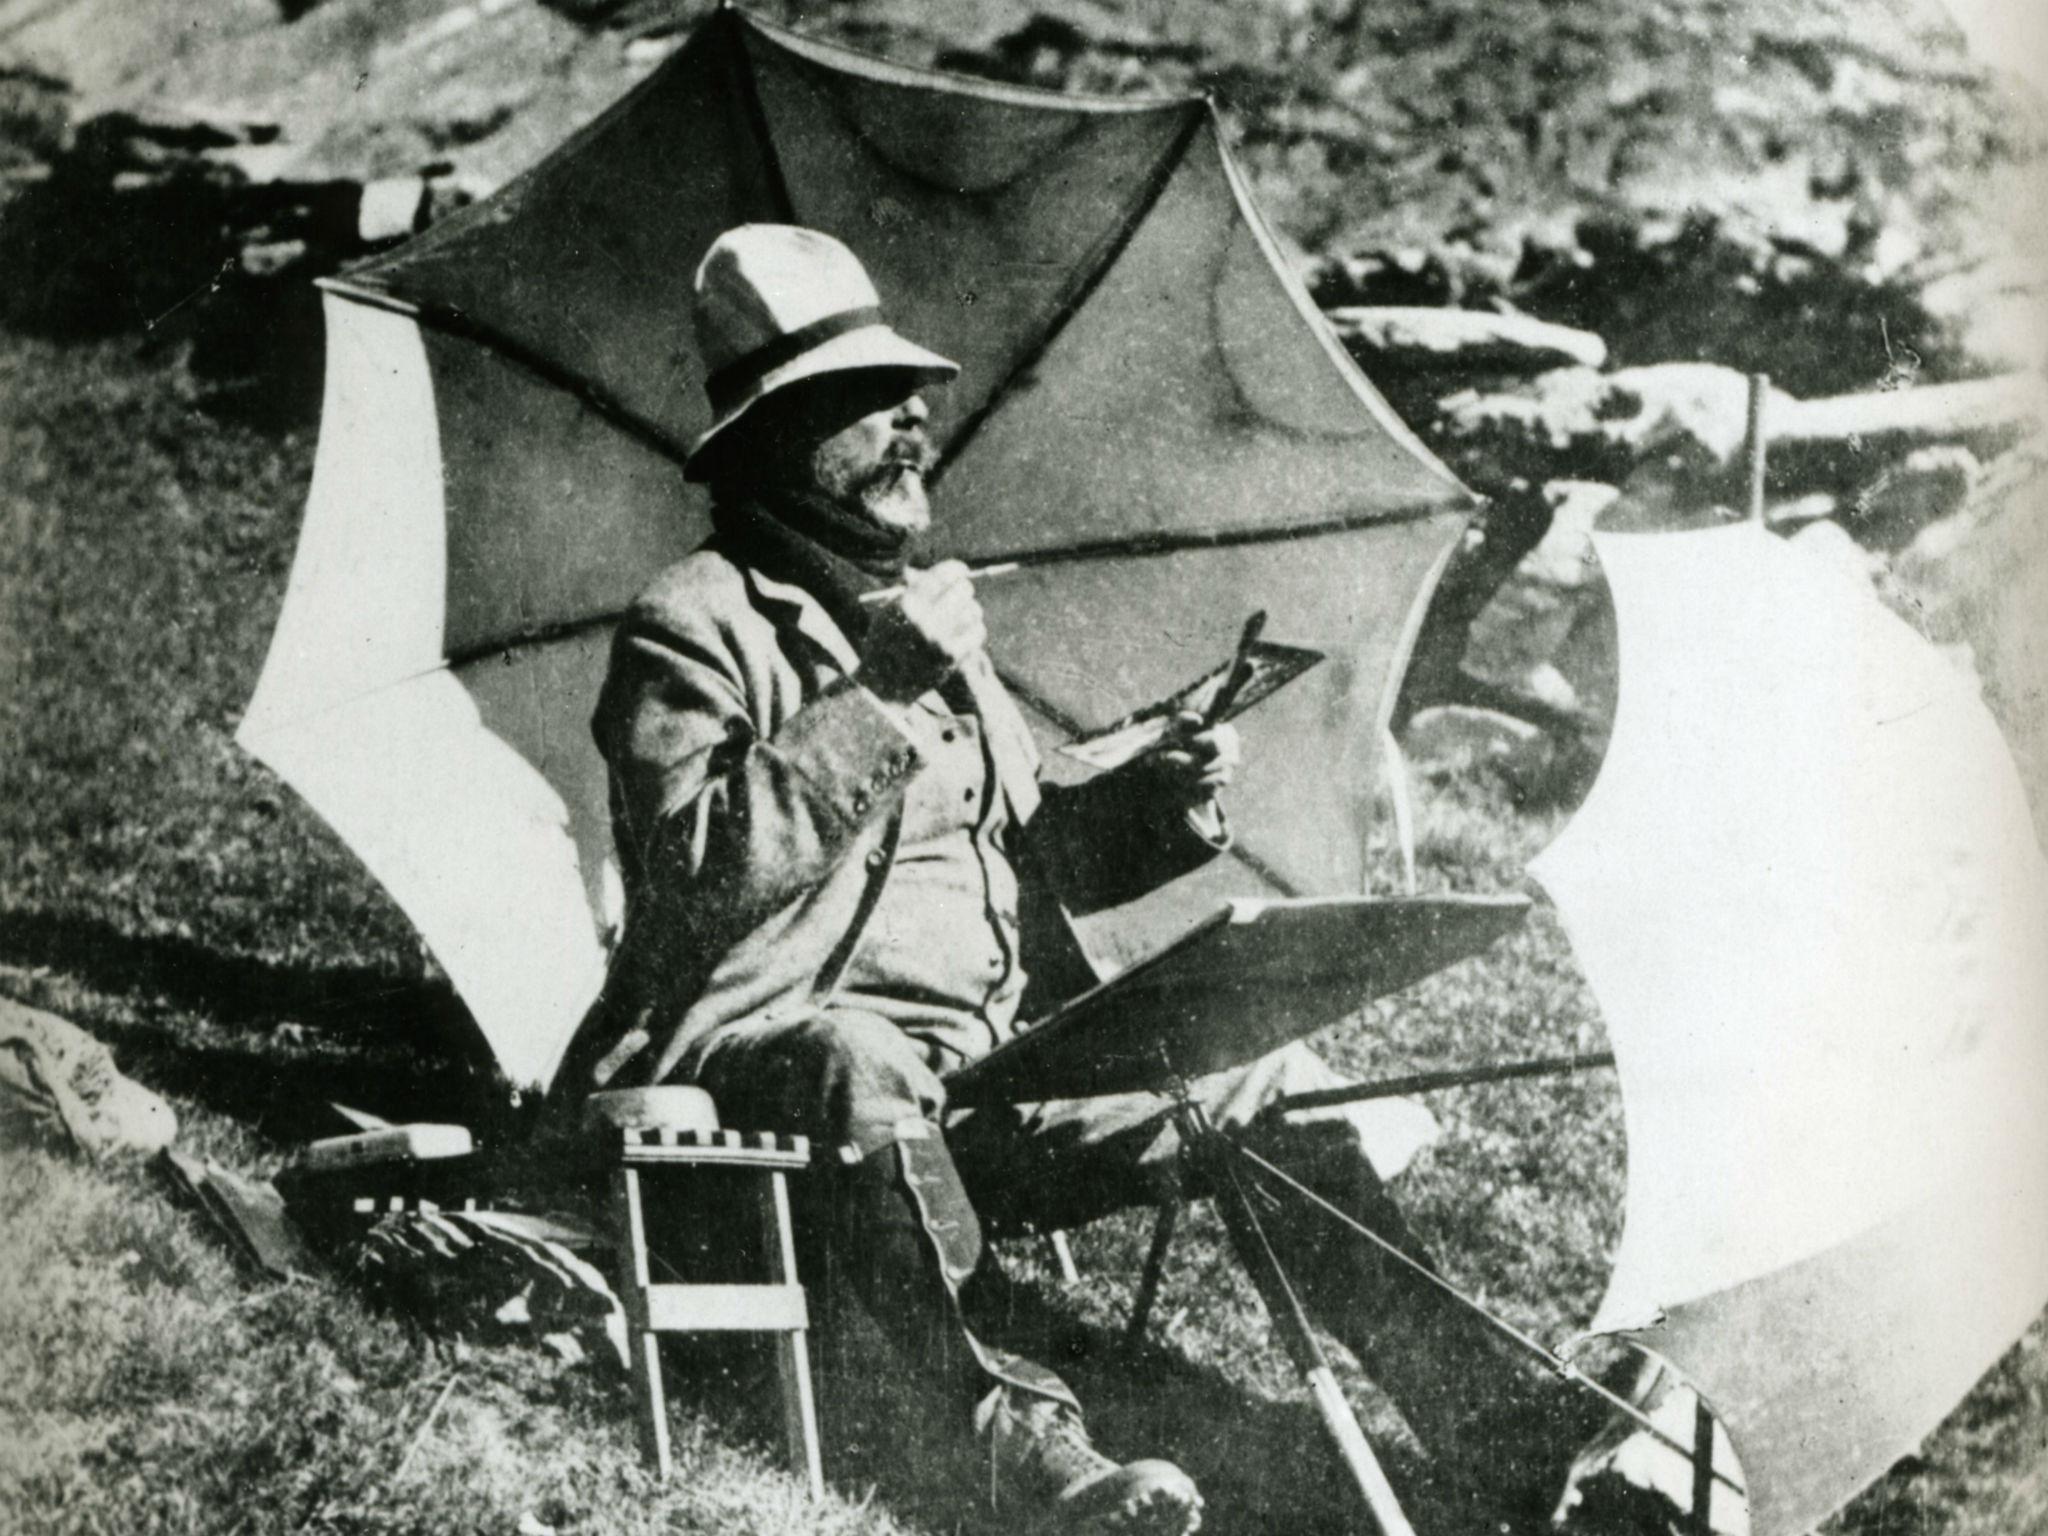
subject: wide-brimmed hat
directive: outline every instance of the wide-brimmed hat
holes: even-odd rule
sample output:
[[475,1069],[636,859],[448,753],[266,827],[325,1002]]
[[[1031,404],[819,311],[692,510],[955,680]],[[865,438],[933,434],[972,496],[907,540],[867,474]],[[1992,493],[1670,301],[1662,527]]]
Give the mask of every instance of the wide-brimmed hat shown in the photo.
[[761,399],[794,383],[831,373],[865,369],[903,370],[918,384],[949,379],[958,373],[958,365],[903,338],[883,320],[878,292],[856,256],[839,240],[817,231],[789,225],[748,224],[727,231],[710,246],[694,277],[695,323],[714,422],[692,445],[684,466],[687,478],[704,479],[706,449]]

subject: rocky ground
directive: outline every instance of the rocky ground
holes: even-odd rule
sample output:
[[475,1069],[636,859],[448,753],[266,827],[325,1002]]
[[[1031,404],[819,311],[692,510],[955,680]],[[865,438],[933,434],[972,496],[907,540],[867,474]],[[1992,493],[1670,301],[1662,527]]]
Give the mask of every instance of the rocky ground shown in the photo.
[[[1608,692],[1589,526],[1672,526],[1730,514],[1746,503],[1747,374],[1770,375],[1768,519],[1813,539],[1841,533],[1885,567],[1962,509],[1990,463],[2019,443],[2041,400],[2043,176],[2048,107],[2025,83],[1974,61],[1935,0],[1597,0],[1563,9],[1531,0],[1396,0],[1203,6],[1104,0],[846,0],[822,7],[762,6],[772,17],[891,57],[1056,89],[1117,93],[1210,90],[1223,105],[1261,201],[1349,346],[1402,412],[1494,507],[1445,594],[1409,703],[1504,708],[1519,720],[1437,724],[1492,750],[1599,715]],[[49,338],[131,335],[148,348],[180,348],[213,407],[280,430],[309,424],[317,408],[320,334],[307,279],[406,236],[513,175],[671,52],[708,7],[674,0],[247,0],[200,8],[180,0],[3,0],[0,20],[0,324]],[[1909,560],[1927,583],[1933,548],[1957,543],[1955,524]]]

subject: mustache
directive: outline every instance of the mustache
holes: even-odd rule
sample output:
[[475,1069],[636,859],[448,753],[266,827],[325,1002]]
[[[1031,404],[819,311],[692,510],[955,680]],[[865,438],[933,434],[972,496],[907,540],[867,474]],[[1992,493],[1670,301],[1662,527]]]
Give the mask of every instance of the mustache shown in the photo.
[[886,453],[878,474],[890,474],[913,470],[921,476],[928,475],[937,465],[939,457],[938,452],[928,439],[921,435],[899,438]]

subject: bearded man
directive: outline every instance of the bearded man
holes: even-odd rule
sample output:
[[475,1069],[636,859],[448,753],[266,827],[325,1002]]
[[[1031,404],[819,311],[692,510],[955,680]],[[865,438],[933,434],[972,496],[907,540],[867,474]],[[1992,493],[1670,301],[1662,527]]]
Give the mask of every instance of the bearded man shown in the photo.
[[[1184,1192],[1168,1104],[1151,1094],[970,1111],[949,1110],[944,1078],[1097,979],[1067,923],[1070,915],[1122,904],[1214,857],[1230,836],[1218,798],[1238,758],[1233,732],[1186,716],[1152,753],[1076,787],[1041,786],[1032,738],[990,664],[972,581],[958,562],[919,567],[909,557],[930,519],[923,478],[934,462],[921,391],[958,369],[889,329],[860,262],[836,239],[796,227],[752,224],[721,236],[696,272],[697,324],[715,422],[694,447],[686,471],[712,488],[714,537],[656,579],[621,623],[593,727],[608,768],[627,919],[601,1003],[573,1046],[563,1081],[588,1089],[690,1082],[711,1091],[725,1124],[806,1135],[838,1156],[803,1184],[812,1284],[844,1285],[893,1347],[896,1372],[986,1448],[994,1497],[1063,1515],[1076,1528],[1186,1532],[1200,1519],[1195,1484],[1164,1460],[1114,1461],[1093,1447],[1070,1389],[1050,1370],[988,1344],[974,1319],[984,1220],[1056,1228]],[[1467,1465],[1504,1454],[1495,1432],[1533,1410],[1532,1387],[1414,1272],[1336,1225],[1311,1223],[1274,1234],[1305,1301],[1394,1397],[1427,1446]],[[1266,1112],[1279,1096],[1341,1081],[1299,1045],[1194,1085],[1211,1118],[1409,1252],[1420,1255],[1347,1118],[1298,1121]]]

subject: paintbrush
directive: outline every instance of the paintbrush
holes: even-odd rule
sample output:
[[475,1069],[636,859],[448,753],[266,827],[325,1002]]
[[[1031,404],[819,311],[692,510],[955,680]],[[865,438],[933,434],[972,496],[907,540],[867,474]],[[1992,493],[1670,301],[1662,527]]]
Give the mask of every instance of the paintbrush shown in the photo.
[[[1023,568],[1023,561],[1004,561],[968,570],[968,576],[975,580],[1006,575]],[[883,603],[901,596],[907,590],[904,584],[898,584],[859,594],[858,601],[863,604],[873,605]]]

